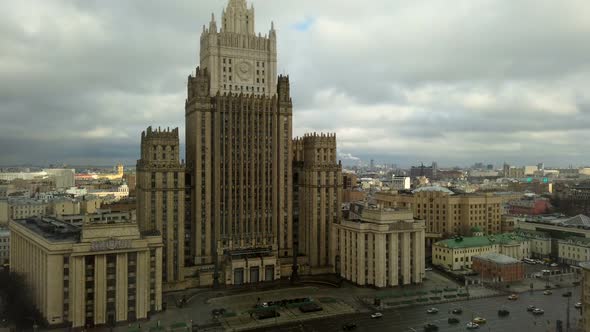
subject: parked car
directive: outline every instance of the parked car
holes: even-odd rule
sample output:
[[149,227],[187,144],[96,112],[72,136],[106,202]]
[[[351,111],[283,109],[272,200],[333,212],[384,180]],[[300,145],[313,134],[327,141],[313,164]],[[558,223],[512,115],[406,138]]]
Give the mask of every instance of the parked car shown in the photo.
[[431,332],[438,331],[438,329],[439,329],[437,325],[430,323],[429,323],[424,326],[424,332]]
[[435,314],[439,312],[440,311],[436,308],[432,307],[433,308],[429,308],[427,311],[427,313],[431,314]]
[[546,290],[542,293],[545,295],[552,295],[552,291],[548,290]]
[[460,322],[458,318],[453,317],[449,317],[447,321],[448,321],[448,324],[458,324]]
[[379,312],[375,312],[377,313],[373,313],[371,316],[372,319],[381,318],[383,317],[383,314]]
[[542,315],[544,314],[544,310],[540,308],[535,308],[537,309],[534,309],[532,313],[535,315]]
[[500,317],[504,317],[509,315],[511,313],[506,309],[500,309],[499,311],[498,309],[498,314]]
[[486,319],[481,317],[476,317],[471,321],[477,324],[484,324],[486,323]]
[[556,263],[551,263],[550,266],[553,267],[558,267],[558,264]]
[[512,300],[513,301],[518,299],[518,295],[516,294],[510,294],[512,295],[508,296],[508,300]]
[[458,315],[462,314],[462,309],[460,308],[456,308],[452,310],[452,313]]
[[426,266],[425,271],[431,271],[434,269],[431,267],[427,267]]
[[570,291],[567,292],[562,294],[563,297],[570,297],[572,296],[572,292]]
[[579,309],[582,308],[582,303],[580,302],[578,302],[574,304],[575,308]]
[[536,308],[534,305],[530,305],[527,307],[527,311],[530,312],[534,311]]
[[475,329],[479,328],[479,325],[478,324],[473,322],[469,322],[469,324],[468,322],[466,326],[467,328],[468,329]]
[[346,331],[348,331],[355,330],[357,326],[355,323],[347,323],[343,325],[342,329]]

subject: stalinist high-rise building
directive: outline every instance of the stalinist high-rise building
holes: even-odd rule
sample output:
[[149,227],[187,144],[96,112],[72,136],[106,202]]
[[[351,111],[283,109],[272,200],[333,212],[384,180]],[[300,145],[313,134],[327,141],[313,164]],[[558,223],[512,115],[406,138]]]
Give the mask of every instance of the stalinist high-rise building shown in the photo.
[[213,15],[208,27],[204,26],[201,37],[200,64],[194,75],[189,76],[185,111],[186,121],[186,168],[191,190],[190,228],[191,252],[201,285],[218,284],[239,284],[274,280],[291,271],[288,263],[281,272],[281,258],[290,263],[286,258],[293,254],[292,238],[292,107],[288,77],[277,76],[277,45],[276,32],[272,24],[267,35],[256,34],[254,7],[248,8],[245,0],[230,0],[218,23]]

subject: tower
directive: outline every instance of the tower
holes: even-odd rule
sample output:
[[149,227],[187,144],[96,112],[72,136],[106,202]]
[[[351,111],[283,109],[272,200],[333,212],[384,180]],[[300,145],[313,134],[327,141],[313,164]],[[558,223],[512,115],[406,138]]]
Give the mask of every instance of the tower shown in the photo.
[[276,34],[272,26],[268,37],[254,34],[254,8],[247,8],[245,0],[231,0],[222,15],[221,30],[217,30],[217,23],[213,15],[208,28],[203,27],[201,38],[200,64],[194,75],[188,76],[187,97],[185,107],[186,135],[187,183],[190,183],[190,228],[187,235],[190,240],[190,253],[199,271],[201,285],[252,283],[280,278],[280,258],[292,255],[291,198],[291,167],[292,105],[288,77],[276,77]]
[[121,177],[122,178],[124,174],[124,166],[120,163],[118,164],[117,164],[116,168],[117,172],[117,176]]
[[161,234],[164,246],[162,254],[162,281],[164,285],[164,290],[183,288],[182,283],[184,279],[184,251],[185,227],[184,223],[185,181],[185,165],[179,161],[179,133],[178,128],[170,130],[153,129],[149,127],[141,134],[141,158],[137,162],[137,218],[140,231],[149,233],[156,232]]
[[293,143],[294,153],[293,169],[294,183],[293,203],[294,217],[294,226],[297,230],[295,238],[298,254],[302,254],[307,257],[307,261],[312,273],[327,273],[334,272],[336,263],[335,259],[336,255],[334,243],[333,224],[340,223],[341,216],[342,189],[343,185],[341,164],[336,161],[336,134],[307,134],[302,138],[296,138]]
[[219,28],[213,14],[208,28],[204,26],[200,41],[201,45],[200,52],[200,68],[208,70],[210,77],[210,96],[226,93],[240,93],[271,96],[276,95],[277,58],[276,32],[272,23],[268,35],[255,34],[255,15],[253,6],[248,8],[245,0],[230,0],[227,7],[223,12]]

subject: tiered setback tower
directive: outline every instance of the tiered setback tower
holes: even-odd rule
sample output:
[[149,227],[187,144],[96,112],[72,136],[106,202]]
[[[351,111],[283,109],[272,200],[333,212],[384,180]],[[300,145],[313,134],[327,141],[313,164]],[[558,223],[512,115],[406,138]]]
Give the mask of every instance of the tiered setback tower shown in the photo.
[[276,95],[277,59],[276,34],[273,23],[268,35],[255,34],[254,7],[248,8],[245,0],[231,0],[223,12],[220,30],[217,29],[217,23],[213,15],[208,29],[204,26],[200,41],[201,45],[200,52],[200,68],[208,70],[210,78],[210,91],[211,97],[219,93],[240,93],[271,96]]
[[207,69],[197,68],[195,76],[189,76],[186,106],[186,154],[191,186],[192,221],[191,238],[191,253],[199,267],[201,285],[215,284],[220,271],[223,275],[219,283],[236,284],[273,280],[280,277],[280,258],[292,255],[291,169],[292,106],[288,77],[279,76],[276,94],[271,97],[265,95],[220,93],[211,96],[211,78]]
[[149,126],[146,131],[142,132],[141,141],[141,158],[137,163],[137,189],[138,223],[141,231],[157,231],[161,233],[164,246],[162,257],[163,261],[162,279],[164,284],[164,290],[171,290],[185,287],[181,284],[184,279],[185,233],[185,169],[184,164],[179,161],[179,133],[178,128],[170,130],[154,130]]
[[293,162],[294,184],[294,219],[298,230],[296,240],[299,254],[305,255],[311,271],[302,271],[300,272],[323,273],[334,272],[334,259],[336,255],[335,248],[332,244],[335,239],[332,233],[333,224],[339,224],[341,219],[342,185],[342,165],[337,161],[336,138],[335,134],[317,134],[307,134],[302,138],[297,138],[293,140],[294,156]]

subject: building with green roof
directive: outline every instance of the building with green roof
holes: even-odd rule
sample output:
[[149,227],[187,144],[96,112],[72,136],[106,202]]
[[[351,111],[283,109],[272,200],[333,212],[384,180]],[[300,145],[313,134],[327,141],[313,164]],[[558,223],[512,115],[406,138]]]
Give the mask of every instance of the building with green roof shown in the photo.
[[471,269],[472,262],[472,258],[479,255],[491,253],[496,253],[505,255],[520,260],[526,257],[530,257],[530,240],[523,236],[513,233],[505,233],[496,235],[465,237],[457,237],[437,242],[433,244],[432,251],[432,258],[433,264],[444,268],[448,270],[462,270]]

